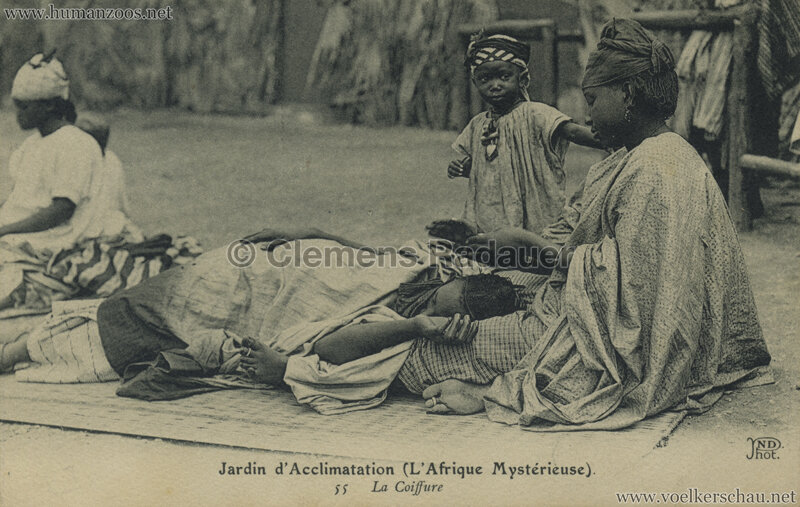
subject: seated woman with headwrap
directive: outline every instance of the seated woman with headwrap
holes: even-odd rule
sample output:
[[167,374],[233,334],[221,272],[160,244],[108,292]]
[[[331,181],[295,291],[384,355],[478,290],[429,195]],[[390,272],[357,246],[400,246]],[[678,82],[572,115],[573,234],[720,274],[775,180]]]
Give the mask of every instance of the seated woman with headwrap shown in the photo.
[[[683,138],[669,131],[664,121],[674,112],[679,87],[670,50],[633,20],[618,19],[605,25],[597,50],[590,57],[582,84],[593,126],[604,142],[618,150],[589,170],[583,188],[567,206],[560,220],[539,235],[520,229],[507,229],[470,238],[473,244],[493,239],[500,245],[561,248],[558,265],[525,311],[472,324],[475,345],[499,339],[530,343],[526,350],[508,349],[507,371],[440,375],[439,365],[454,362],[453,352],[431,339],[413,350],[399,376],[417,379],[429,410],[439,413],[471,413],[486,410],[490,419],[537,429],[620,428],[670,408],[703,409],[721,397],[722,388],[755,374],[770,362],[737,236],[718,186],[700,156]],[[462,352],[463,360],[469,363],[473,345]]]
[[17,121],[22,130],[35,130],[11,156],[8,169],[15,184],[10,195],[0,208],[0,318],[29,313],[47,313],[53,300],[89,295],[104,296],[158,272],[169,265],[181,253],[165,254],[173,241],[165,236],[144,244],[141,232],[126,215],[121,167],[113,167],[114,154],[104,155],[104,149],[94,137],[73,125],[76,120],[75,108],[69,97],[69,82],[62,64],[51,55],[37,54],[19,69],[13,82],[11,95],[17,110]]

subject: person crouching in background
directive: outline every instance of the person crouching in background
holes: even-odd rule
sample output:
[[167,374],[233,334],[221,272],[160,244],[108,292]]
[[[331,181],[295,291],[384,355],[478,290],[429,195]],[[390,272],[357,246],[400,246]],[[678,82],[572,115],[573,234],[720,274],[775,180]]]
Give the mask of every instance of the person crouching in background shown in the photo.
[[34,131],[10,157],[9,170],[13,183],[11,194],[0,208],[0,319],[27,314],[48,313],[53,300],[92,296],[107,296],[165,269],[181,256],[195,257],[201,251],[193,240],[175,250],[171,237],[163,235],[146,242],[141,232],[126,215],[122,169],[116,156],[105,151],[94,137],[74,125],[77,115],[70,97],[68,77],[61,63],[51,54],[36,54],[20,68],[13,81],[11,95],[17,110],[17,122],[21,129]]

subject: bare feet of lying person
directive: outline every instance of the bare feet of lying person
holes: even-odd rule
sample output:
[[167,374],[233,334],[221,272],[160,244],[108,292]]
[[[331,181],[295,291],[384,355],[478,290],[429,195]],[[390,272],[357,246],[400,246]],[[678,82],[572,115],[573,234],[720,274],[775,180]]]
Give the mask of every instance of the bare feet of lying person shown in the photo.
[[12,342],[0,344],[0,373],[9,373],[13,371],[16,364],[30,360],[27,349],[27,341],[24,339],[25,335],[22,335]]
[[251,338],[245,338],[242,342],[244,349],[241,353],[241,365],[246,374],[255,382],[273,385],[282,385],[287,363],[287,356],[271,349],[259,342]]
[[428,413],[439,414],[453,414],[466,415],[484,411],[484,397],[489,390],[489,385],[478,385],[453,379],[449,379],[442,382],[428,387],[422,393]]

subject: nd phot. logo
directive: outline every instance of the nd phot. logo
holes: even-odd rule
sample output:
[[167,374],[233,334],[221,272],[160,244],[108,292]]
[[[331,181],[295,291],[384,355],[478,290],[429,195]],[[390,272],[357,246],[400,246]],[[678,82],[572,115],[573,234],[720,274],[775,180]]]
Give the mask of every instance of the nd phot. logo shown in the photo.
[[781,442],[777,438],[771,437],[762,437],[752,438],[748,437],[747,440],[751,445],[750,454],[746,457],[749,461],[754,459],[761,460],[763,459],[768,460],[779,459],[777,452],[782,446]]

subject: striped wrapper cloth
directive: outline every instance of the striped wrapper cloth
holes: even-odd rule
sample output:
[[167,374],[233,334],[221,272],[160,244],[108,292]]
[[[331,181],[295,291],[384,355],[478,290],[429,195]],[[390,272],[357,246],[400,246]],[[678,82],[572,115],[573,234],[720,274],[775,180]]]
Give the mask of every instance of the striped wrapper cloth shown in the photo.
[[[16,316],[22,313],[48,313],[54,301],[91,297],[108,297],[121,290],[134,286],[174,265],[189,262],[203,252],[194,238],[178,238],[174,241],[170,236],[160,235],[144,242],[132,244],[119,237],[87,240],[68,250],[63,250],[54,254],[31,252],[23,248],[3,247],[4,261],[1,267],[4,277],[17,281],[4,288],[13,303],[13,308],[2,310],[0,318]],[[9,263],[7,257],[14,260]]]

